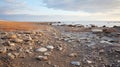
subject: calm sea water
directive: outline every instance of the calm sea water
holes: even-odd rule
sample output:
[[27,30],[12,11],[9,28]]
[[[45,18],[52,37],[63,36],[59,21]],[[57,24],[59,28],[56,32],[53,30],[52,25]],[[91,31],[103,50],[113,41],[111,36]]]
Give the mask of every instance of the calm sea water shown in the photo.
[[104,25],[108,27],[119,26],[120,26],[120,21],[79,21],[73,22],[67,21],[68,22],[55,23],[58,25],[64,25],[62,24],[71,25],[69,24],[75,25],[82,24],[80,25],[89,26],[91,24],[96,25],[100,27],[100,26],[104,26]]

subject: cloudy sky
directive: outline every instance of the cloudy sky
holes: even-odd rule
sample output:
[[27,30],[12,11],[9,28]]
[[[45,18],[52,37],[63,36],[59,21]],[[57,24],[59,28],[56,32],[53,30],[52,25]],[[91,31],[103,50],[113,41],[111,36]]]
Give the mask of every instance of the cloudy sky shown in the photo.
[[0,20],[7,20],[24,21],[119,21],[120,19],[120,0],[0,0]]

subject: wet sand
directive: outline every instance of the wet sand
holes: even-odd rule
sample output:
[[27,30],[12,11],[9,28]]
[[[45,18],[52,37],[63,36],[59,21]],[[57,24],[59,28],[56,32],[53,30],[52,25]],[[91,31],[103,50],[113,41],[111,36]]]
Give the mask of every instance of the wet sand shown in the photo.
[[52,25],[48,23],[32,23],[26,22],[22,23],[5,21],[0,21],[0,63],[0,67],[120,67],[120,27],[98,27],[94,26],[87,28],[83,26],[67,25]]

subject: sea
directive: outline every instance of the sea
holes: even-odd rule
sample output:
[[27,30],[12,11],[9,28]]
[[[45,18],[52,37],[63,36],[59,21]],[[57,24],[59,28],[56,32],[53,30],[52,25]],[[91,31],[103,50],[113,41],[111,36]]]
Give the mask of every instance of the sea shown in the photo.
[[57,23],[57,22],[53,24],[56,25],[80,25],[89,26],[92,25],[90,24],[95,25],[99,27],[104,26],[104,25],[108,27],[119,26],[120,26],[120,21],[65,21],[61,22]]

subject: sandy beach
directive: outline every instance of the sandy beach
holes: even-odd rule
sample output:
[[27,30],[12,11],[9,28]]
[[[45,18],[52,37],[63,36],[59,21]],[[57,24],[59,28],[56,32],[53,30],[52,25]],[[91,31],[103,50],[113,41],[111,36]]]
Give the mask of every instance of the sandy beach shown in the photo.
[[0,67],[120,67],[120,26],[109,27],[103,26],[105,27],[99,27],[92,25],[90,26],[92,27],[85,27],[82,25],[77,26],[75,25],[52,25],[52,23],[47,23],[40,22],[42,23],[26,22],[20,22],[4,21],[0,21]]

